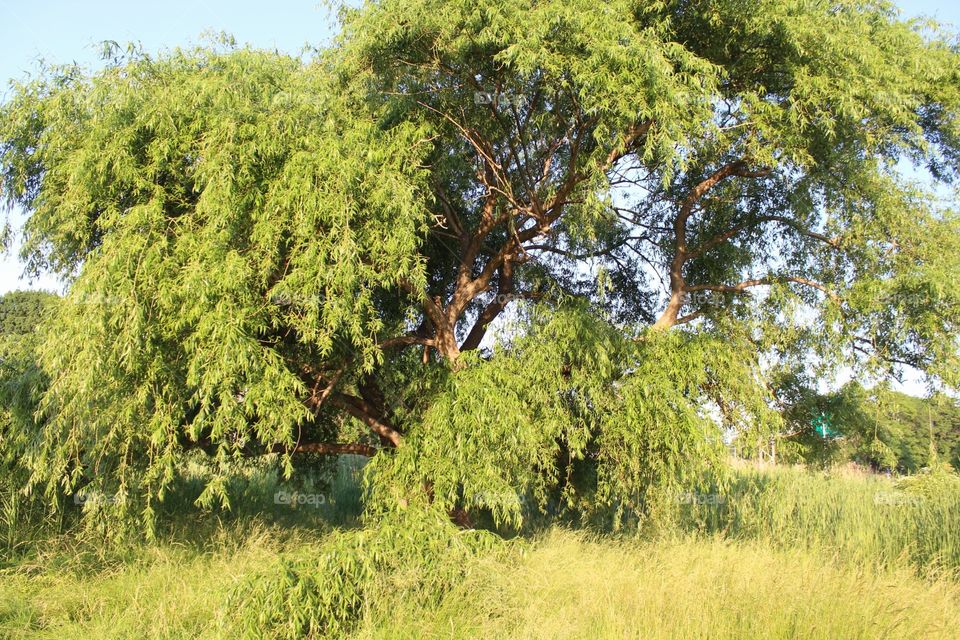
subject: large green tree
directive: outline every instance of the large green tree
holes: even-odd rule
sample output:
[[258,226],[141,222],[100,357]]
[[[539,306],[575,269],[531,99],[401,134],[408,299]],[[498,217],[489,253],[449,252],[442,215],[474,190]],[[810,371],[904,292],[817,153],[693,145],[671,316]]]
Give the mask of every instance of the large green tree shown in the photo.
[[[183,451],[201,446],[225,469],[237,457],[268,452],[361,452],[372,456],[373,498],[384,507],[422,496],[445,509],[483,505],[501,519],[519,519],[524,497],[567,507],[637,510],[653,487],[680,481],[722,457],[721,428],[777,430],[765,373],[771,366],[852,367],[867,375],[895,375],[909,365],[950,386],[957,382],[960,231],[956,214],[901,174],[910,165],[949,185],[960,170],[960,54],[934,26],[900,21],[892,5],[881,1],[383,0],[343,11],[340,38],[308,60],[224,45],[153,55],[135,51],[116,56],[99,72],[55,66],[16,88],[0,114],[0,184],[7,203],[27,210],[23,255],[32,270],[52,270],[72,283],[42,350],[50,385],[41,406],[46,424],[22,458],[52,488],[91,482],[120,493],[117,511],[149,505],[175,477]],[[222,482],[213,479],[203,499],[225,499]]]
[[53,312],[59,298],[54,294],[41,291],[13,291],[0,296],[0,464],[16,465],[16,455],[24,444],[22,440],[36,434],[37,428],[24,428],[24,424],[33,424],[38,402],[47,385],[46,377],[37,362],[37,352],[40,341],[36,331],[41,322]]

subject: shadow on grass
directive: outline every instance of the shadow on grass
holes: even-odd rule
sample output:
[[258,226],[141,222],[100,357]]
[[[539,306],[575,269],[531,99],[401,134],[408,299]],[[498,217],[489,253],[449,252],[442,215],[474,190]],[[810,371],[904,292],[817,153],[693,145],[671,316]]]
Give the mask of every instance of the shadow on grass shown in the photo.
[[178,547],[189,554],[236,549],[256,535],[268,536],[280,547],[318,539],[332,531],[354,529],[361,526],[362,499],[361,472],[366,460],[358,456],[308,460],[300,464],[291,480],[284,480],[274,459],[236,467],[227,479],[225,487],[230,500],[229,506],[199,507],[197,502],[212,474],[201,456],[190,460],[156,509],[155,537],[150,541],[145,530],[137,530],[120,540],[108,539],[102,532],[81,526],[82,501],[63,499],[54,514],[36,498],[26,500],[13,490],[7,498],[22,505],[19,512],[4,514],[4,526],[7,536],[0,548],[0,569],[29,574],[48,572],[97,573],[137,561],[156,546]]

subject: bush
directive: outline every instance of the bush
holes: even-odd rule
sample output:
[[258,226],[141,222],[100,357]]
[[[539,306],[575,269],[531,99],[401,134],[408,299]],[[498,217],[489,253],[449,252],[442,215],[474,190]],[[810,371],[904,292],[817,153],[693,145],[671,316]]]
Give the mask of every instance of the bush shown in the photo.
[[936,462],[929,467],[923,469],[920,473],[900,479],[897,483],[897,488],[907,493],[927,500],[956,499],[960,494],[960,477],[948,462]]
[[472,559],[482,552],[495,549],[500,539],[488,532],[458,529],[444,512],[410,507],[389,514],[361,529],[335,533],[310,557],[282,557],[272,569],[245,580],[231,595],[224,609],[232,613],[220,622],[225,637],[298,639],[303,638],[338,638],[349,632],[362,617],[365,607],[381,594],[401,595],[412,603],[428,603],[436,601],[465,575]]

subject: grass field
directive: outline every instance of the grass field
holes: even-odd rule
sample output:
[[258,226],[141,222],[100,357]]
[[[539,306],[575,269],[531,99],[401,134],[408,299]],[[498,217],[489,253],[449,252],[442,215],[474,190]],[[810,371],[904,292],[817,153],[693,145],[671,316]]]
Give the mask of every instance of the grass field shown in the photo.
[[[416,593],[387,587],[366,601],[353,635],[368,638],[955,638],[960,624],[960,583],[957,579],[960,496],[911,497],[885,478],[832,476],[788,469],[773,471],[740,470],[722,497],[682,499],[674,518],[639,536],[611,536],[554,527],[517,542],[504,552],[479,557],[463,568],[464,578],[442,593]],[[253,515],[186,528],[156,544],[99,552],[91,543],[57,537],[8,562],[0,574],[0,638],[166,638],[233,637],[230,593],[249,576],[275,570],[277,558],[311,558],[319,554],[322,538],[339,534],[326,525],[291,527],[271,518]]]
[[482,565],[459,588],[431,608],[399,609],[400,616],[384,616],[380,611],[365,621],[360,638],[512,638],[547,639],[570,638],[731,638],[955,638],[960,620],[960,585],[945,580],[923,582],[906,571],[876,572],[834,565],[809,552],[775,550],[761,543],[729,543],[714,539],[687,539],[638,544],[586,539],[566,531],[552,531],[515,565]]

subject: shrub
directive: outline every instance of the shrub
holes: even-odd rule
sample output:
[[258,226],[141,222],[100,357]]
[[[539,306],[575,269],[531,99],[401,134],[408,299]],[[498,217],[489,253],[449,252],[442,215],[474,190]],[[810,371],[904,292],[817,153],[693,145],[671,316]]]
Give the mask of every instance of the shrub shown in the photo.
[[362,617],[365,607],[380,594],[402,595],[414,602],[434,602],[465,575],[473,558],[480,552],[495,549],[500,538],[483,531],[458,529],[445,513],[433,509],[409,508],[389,514],[361,529],[335,533],[310,557],[282,557],[272,569],[249,577],[232,593],[224,610],[231,613],[219,625],[225,637],[298,639],[303,638],[337,638],[350,631]]

